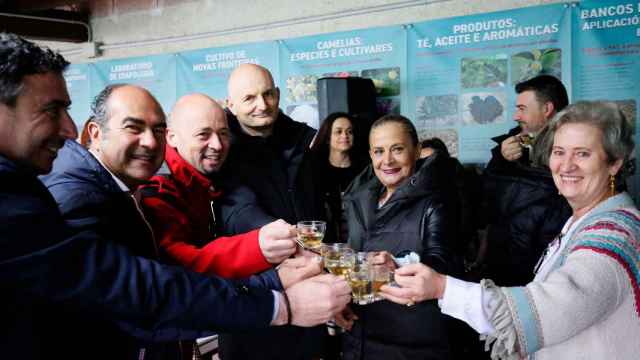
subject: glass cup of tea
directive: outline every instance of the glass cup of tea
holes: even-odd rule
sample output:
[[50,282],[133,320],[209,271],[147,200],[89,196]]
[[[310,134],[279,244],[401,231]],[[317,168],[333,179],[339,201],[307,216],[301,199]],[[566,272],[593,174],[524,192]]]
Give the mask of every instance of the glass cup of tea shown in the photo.
[[322,244],[322,241],[324,237],[326,228],[326,222],[313,220],[314,221],[302,221],[298,222],[296,226],[297,236],[298,242],[306,248],[313,249],[319,249]]
[[354,304],[363,305],[371,303],[373,299],[371,276],[369,270],[370,266],[368,261],[366,252],[357,252],[356,257],[355,264],[353,269],[349,275],[349,281],[352,292],[352,297]]
[[385,265],[369,265],[369,272],[372,285],[373,301],[383,300],[384,298],[379,295],[379,291],[382,286],[390,283],[393,277],[393,273],[389,266]]
[[[334,275],[339,276],[348,281],[353,269],[355,265],[356,257],[354,252],[347,244],[339,243],[335,243],[331,244],[322,244],[320,248],[324,264],[324,268]],[[327,328],[329,335],[333,336],[343,332],[343,329],[336,325],[335,318],[327,322]]]
[[321,251],[324,263],[324,267],[333,274],[348,279],[348,275],[354,268],[356,259],[354,251],[346,244],[338,243],[332,244],[324,244]]
[[533,137],[529,134],[521,134],[516,136],[521,147],[529,147],[531,146],[533,141]]

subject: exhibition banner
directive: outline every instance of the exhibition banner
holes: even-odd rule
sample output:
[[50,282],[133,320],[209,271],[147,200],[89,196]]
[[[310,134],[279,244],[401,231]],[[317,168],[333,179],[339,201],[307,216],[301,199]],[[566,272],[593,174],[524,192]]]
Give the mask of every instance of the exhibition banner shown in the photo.
[[437,136],[446,143],[451,154],[459,158],[461,162],[486,163],[490,158],[490,149],[497,144],[490,138],[503,134],[517,125],[512,119],[515,100],[514,85],[540,74],[552,75],[562,79],[570,92],[571,26],[571,12],[568,5],[556,4],[417,23],[408,28],[408,76],[410,80],[407,94],[409,110],[406,114],[414,121],[421,139]]
[[89,95],[91,91],[90,88],[89,64],[71,64],[63,74],[65,79],[68,92],[72,103],[69,112],[69,114],[78,128],[78,132],[81,131],[90,114],[90,109],[91,99]]
[[[622,110],[636,130],[638,102],[640,98],[640,1],[615,1],[591,0],[575,4],[573,9],[575,22],[573,26],[574,50],[573,64],[574,100],[593,100],[597,99],[610,100],[619,104]],[[634,177],[631,193],[637,196],[640,185],[640,176]],[[636,145],[639,139],[636,132]]]
[[618,102],[635,125],[637,121],[637,103],[640,96],[639,74],[640,42],[640,5],[638,1],[586,0],[581,2],[528,7],[505,11],[429,21],[406,25],[367,29],[182,52],[171,54],[72,65],[65,74],[73,102],[71,114],[79,125],[88,117],[90,100],[107,84],[119,82],[134,83],[148,88],[159,100],[165,111],[169,111],[178,96],[193,92],[203,92],[221,102],[226,98],[227,80],[232,69],[243,63],[257,63],[269,69],[281,91],[280,107],[290,116],[315,128],[319,126],[316,83],[319,78],[357,76],[373,79],[376,91],[379,114],[399,113],[409,117],[418,129],[420,139],[436,136],[444,140],[452,154],[465,163],[486,163],[490,157],[490,149],[496,145],[490,138],[503,134],[516,125],[512,118],[516,96],[514,90],[515,84],[540,74],[548,74],[560,78],[567,88],[572,100],[604,98]]
[[340,77],[359,76],[372,79],[376,88],[378,113],[401,113],[403,108],[402,99],[406,86],[406,32],[403,26],[388,27],[336,33],[283,40],[279,43],[280,59],[280,70],[281,108],[289,115],[296,120],[304,122],[317,129],[319,125],[316,82],[321,77]]
[[145,88],[151,92],[159,102],[166,114],[170,111],[176,99],[176,77],[175,54],[160,55],[121,59],[98,62],[91,66],[91,97],[96,96],[106,85],[117,83],[124,83],[135,84]]
[[239,65],[245,63],[252,63],[261,65],[270,70],[275,79],[278,79],[278,47],[275,41],[214,48],[202,49],[177,54],[177,97],[187,94],[197,92],[206,94],[223,104],[227,96],[227,80],[232,70]]

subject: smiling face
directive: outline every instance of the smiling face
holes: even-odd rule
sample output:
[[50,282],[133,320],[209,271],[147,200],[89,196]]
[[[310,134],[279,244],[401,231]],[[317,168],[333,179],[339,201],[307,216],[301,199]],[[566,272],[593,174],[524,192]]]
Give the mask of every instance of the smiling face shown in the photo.
[[91,137],[91,148],[105,166],[131,189],[149,179],[160,167],[164,158],[166,124],[163,112],[156,100],[144,89],[134,86],[124,86],[114,90],[107,101],[107,114],[108,120],[103,129],[95,122],[90,123],[89,130]]
[[528,90],[517,95],[516,104],[516,109],[514,113],[513,118],[519,125],[522,129],[523,133],[527,134],[536,133],[540,131],[544,127],[547,122],[548,118],[552,115],[553,111],[548,108],[553,106],[549,103],[544,104],[538,101],[534,91]]
[[2,127],[0,131],[0,153],[17,162],[32,168],[39,174],[45,174],[51,171],[52,164],[57,155],[57,151],[63,146],[65,139],[75,139],[77,135],[77,130],[68,113],[67,109],[71,103],[62,74],[50,73],[28,75],[23,78],[23,89],[17,99],[14,107],[10,107],[4,104],[0,104],[0,123]]
[[409,177],[414,173],[415,168],[415,164],[420,155],[419,147],[413,144],[410,136],[401,124],[394,122],[388,122],[372,129],[369,137],[370,147],[370,155],[372,162],[375,175],[385,187],[390,194]]
[[274,124],[279,114],[279,90],[274,84],[271,74],[264,68],[260,66],[252,64],[242,64],[232,72],[229,78],[228,94],[227,105],[230,111],[235,115],[244,131],[251,136],[266,136],[270,135]]
[[581,216],[607,197],[610,192],[609,185],[610,175],[616,175],[622,165],[622,160],[618,160],[610,164],[602,144],[602,131],[592,125],[576,123],[568,123],[563,125],[556,131],[549,164],[555,184],[559,191],[567,200],[574,211],[574,215]]
[[330,143],[330,151],[343,152],[350,150],[353,145],[353,131],[351,122],[349,119],[342,117],[336,119],[333,123],[331,128]]
[[172,112],[171,119],[171,125],[168,131],[167,138],[169,145],[176,148],[181,157],[201,173],[205,175],[210,175],[218,171],[223,164],[228,154],[230,142],[230,133],[224,111],[215,101],[200,93],[186,96],[179,100]]

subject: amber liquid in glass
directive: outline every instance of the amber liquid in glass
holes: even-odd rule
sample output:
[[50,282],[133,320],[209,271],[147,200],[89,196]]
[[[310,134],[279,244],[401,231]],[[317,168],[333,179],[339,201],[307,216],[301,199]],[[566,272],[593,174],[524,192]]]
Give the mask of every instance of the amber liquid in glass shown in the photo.
[[353,302],[359,303],[362,301],[366,301],[370,294],[370,281],[366,279],[350,279],[350,284],[352,292]]
[[374,294],[377,294],[382,286],[389,283],[389,281],[387,280],[373,280],[372,283],[372,289]]
[[310,232],[308,233],[298,233],[297,237],[299,241],[303,243],[305,247],[314,249],[319,247],[322,245],[322,241],[324,236],[323,233],[319,232]]

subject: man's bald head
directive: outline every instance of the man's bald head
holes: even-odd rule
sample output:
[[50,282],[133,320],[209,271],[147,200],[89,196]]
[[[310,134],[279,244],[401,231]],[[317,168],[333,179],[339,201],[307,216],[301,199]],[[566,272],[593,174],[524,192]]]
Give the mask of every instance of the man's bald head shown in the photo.
[[179,127],[187,120],[200,116],[205,116],[209,111],[216,116],[225,116],[223,108],[215,100],[204,94],[198,93],[185,95],[178,99],[171,112],[168,119],[168,126],[172,128],[175,127]]
[[183,159],[204,175],[209,175],[218,171],[227,157],[229,148],[229,130],[225,113],[221,106],[214,100],[206,95],[197,93],[183,96],[176,103],[169,117],[169,129],[167,133],[167,139],[170,146],[174,147]]
[[245,63],[247,64],[242,64],[235,68],[231,73],[228,80],[228,92],[230,95],[238,91],[245,83],[257,78],[263,78],[268,81],[268,84],[272,87],[274,87],[274,83],[272,75],[269,70],[262,66],[257,64]]
[[271,73],[265,68],[259,65],[253,64],[241,64],[231,73],[228,83],[228,94],[227,105],[230,111],[235,115],[244,131],[248,134],[254,136],[268,136],[272,133],[273,126],[279,114],[279,90],[275,85]]

